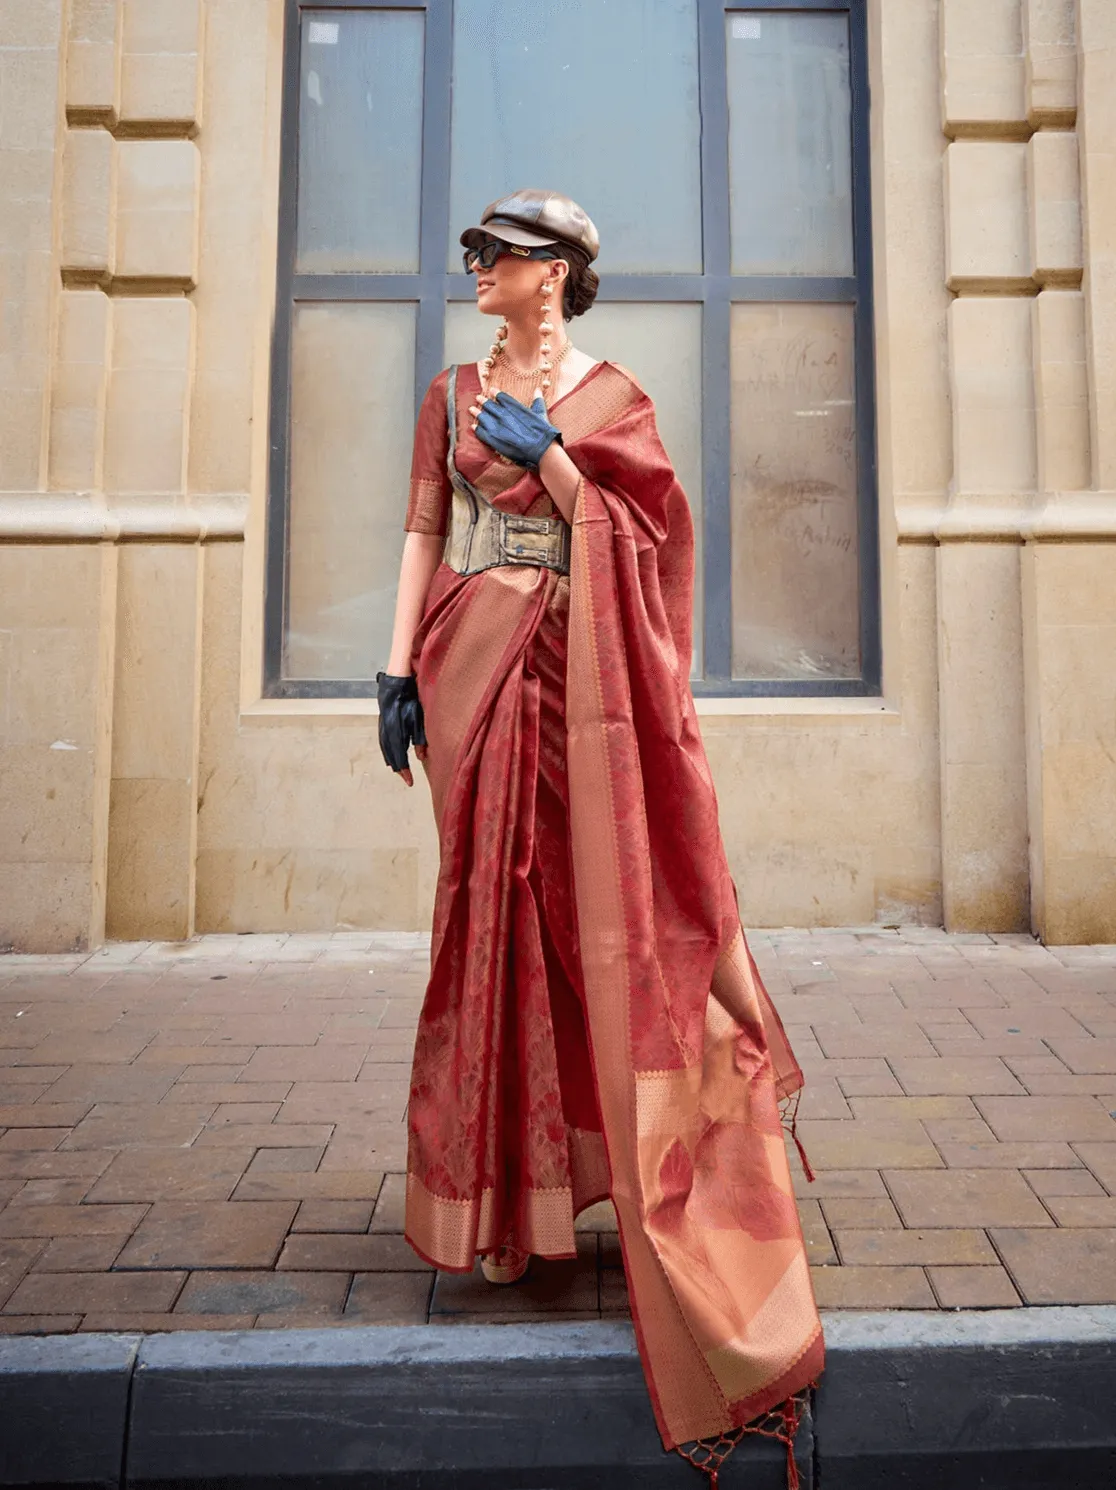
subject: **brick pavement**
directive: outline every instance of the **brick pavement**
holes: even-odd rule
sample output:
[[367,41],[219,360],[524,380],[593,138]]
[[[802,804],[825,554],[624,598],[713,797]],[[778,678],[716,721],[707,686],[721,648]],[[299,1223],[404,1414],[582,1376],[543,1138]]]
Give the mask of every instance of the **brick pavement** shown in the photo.
[[[331,936],[211,936],[186,944],[126,944],[72,957],[0,957],[0,1333],[591,1318],[624,1315],[628,1303],[609,1206],[582,1217],[577,1261],[535,1265],[525,1285],[497,1291],[476,1277],[435,1276],[402,1241],[404,1114],[410,1053],[425,977],[425,937],[350,932]],[[1116,1301],[1116,947],[1045,949],[1023,936],[948,936],[932,929],[753,932],[752,945],[809,1076],[799,1128],[819,1177],[812,1187],[795,1174],[818,1299],[823,1308],[962,1308]]]

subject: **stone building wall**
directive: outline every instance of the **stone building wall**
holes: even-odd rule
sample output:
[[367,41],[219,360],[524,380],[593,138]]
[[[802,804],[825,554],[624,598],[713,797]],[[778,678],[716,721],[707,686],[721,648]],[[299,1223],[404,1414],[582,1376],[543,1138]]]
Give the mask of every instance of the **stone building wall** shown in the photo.
[[[0,750],[0,942],[31,951],[87,946],[107,937],[185,937],[194,931],[424,926],[432,899],[437,854],[425,789],[407,793],[383,769],[368,701],[264,701],[260,690],[269,364],[279,167],[282,0],[41,0],[0,6]],[[944,920],[953,929],[1036,930],[1052,941],[1116,940],[1116,108],[1116,7],[1108,0],[870,0],[873,176],[884,680],[880,699],[703,701],[700,709],[744,916],[752,925]]]

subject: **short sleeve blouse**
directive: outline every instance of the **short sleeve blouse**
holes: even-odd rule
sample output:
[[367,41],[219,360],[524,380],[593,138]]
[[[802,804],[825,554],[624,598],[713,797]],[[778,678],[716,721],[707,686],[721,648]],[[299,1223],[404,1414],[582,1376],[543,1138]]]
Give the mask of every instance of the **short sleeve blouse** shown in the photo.
[[444,536],[447,528],[452,492],[447,470],[448,442],[446,402],[447,371],[443,371],[430,384],[421,406],[416,426],[408,504],[404,527],[407,532]]

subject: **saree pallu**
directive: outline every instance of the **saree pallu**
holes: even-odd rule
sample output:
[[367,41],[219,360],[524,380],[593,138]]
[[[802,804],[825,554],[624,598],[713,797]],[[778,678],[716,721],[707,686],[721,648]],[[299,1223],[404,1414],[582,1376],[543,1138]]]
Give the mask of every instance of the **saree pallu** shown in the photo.
[[[688,504],[658,438],[652,403],[623,368],[601,362],[550,412],[580,473],[569,580],[539,568],[502,568],[463,579],[443,566],[435,576],[414,653],[430,745],[427,762],[441,845],[430,980],[417,1040],[409,1119],[407,1237],[437,1266],[460,1270],[507,1240],[549,1257],[573,1255],[576,1212],[606,1194],[614,1201],[638,1341],[659,1429],[668,1448],[754,1426],[791,1438],[794,1399],[822,1370],[823,1347],[784,1145],[783,1113],[803,1079],[745,941],[718,824],[716,799],[689,688],[694,538]],[[458,466],[496,505],[522,514],[551,510],[538,477],[495,459],[459,422]],[[437,379],[421,416],[411,508],[438,505]]]

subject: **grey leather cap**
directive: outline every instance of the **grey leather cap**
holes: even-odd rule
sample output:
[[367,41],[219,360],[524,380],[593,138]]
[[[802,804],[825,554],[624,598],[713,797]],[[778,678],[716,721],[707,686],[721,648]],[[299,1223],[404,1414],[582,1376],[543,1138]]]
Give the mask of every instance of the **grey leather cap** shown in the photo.
[[599,252],[599,235],[593,222],[578,204],[563,194],[542,189],[524,188],[511,193],[489,204],[482,212],[480,225],[466,229],[459,239],[464,247],[477,247],[491,237],[523,246],[537,246],[561,243],[579,249],[591,262]]

